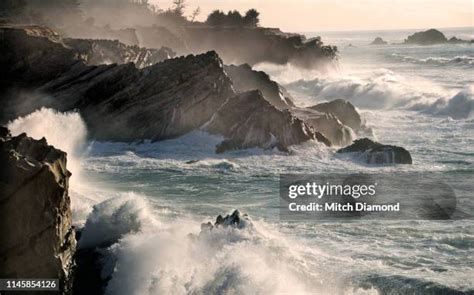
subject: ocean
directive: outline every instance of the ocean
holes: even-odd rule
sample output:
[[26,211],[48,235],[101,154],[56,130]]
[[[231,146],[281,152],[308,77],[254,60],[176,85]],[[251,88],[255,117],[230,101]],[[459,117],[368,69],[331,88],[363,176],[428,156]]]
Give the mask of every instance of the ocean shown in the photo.
[[[324,74],[287,66],[260,64],[254,67],[267,73],[290,91],[299,107],[339,98],[346,99],[357,107],[370,130],[369,136],[382,143],[402,146],[411,152],[413,165],[368,166],[336,153],[337,148],[309,142],[291,148],[291,154],[270,150],[252,149],[215,155],[215,146],[223,138],[196,131],[176,139],[134,144],[88,141],[85,125],[77,113],[63,114],[44,109],[9,123],[13,134],[25,131],[32,137],[46,136],[48,142],[68,152],[68,166],[72,173],[70,186],[74,221],[80,227],[86,225],[84,243],[94,244],[112,237],[122,238],[104,252],[103,276],[111,278],[106,289],[106,294],[462,294],[474,294],[474,221],[470,219],[439,221],[415,220],[379,220],[363,221],[293,222],[281,220],[279,212],[279,176],[285,173],[305,174],[366,172],[371,173],[440,173],[463,189],[457,192],[459,209],[471,214],[474,207],[473,189],[474,177],[474,44],[460,44],[422,46],[397,44],[415,31],[394,31],[305,33],[308,38],[320,35],[326,44],[338,45],[340,52],[339,67]],[[214,221],[217,215],[231,213],[235,208],[250,216],[253,226],[244,230],[228,229],[200,233],[201,222]],[[440,29],[449,37],[474,39],[474,28]],[[382,37],[389,45],[368,45],[376,37]]]

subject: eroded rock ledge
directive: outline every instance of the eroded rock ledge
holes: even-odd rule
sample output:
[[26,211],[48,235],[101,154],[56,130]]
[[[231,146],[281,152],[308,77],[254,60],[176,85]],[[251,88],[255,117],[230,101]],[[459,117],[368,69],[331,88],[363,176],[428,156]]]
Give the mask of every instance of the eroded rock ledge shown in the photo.
[[66,292],[70,287],[72,275],[73,257],[76,245],[72,223],[70,200],[68,193],[68,181],[70,174],[66,166],[66,153],[48,145],[45,139],[35,140],[23,133],[13,138],[5,127],[0,127],[0,252],[0,278],[59,278],[62,290]]

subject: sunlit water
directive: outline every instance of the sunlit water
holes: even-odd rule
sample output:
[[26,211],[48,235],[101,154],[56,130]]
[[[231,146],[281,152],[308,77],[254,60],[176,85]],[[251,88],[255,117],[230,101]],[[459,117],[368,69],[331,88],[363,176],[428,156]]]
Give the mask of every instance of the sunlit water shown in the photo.
[[[326,43],[339,45],[341,53],[339,70],[323,77],[312,71],[304,71],[290,67],[261,64],[256,67],[264,70],[290,90],[298,105],[305,106],[337,98],[347,99],[356,105],[378,142],[403,146],[412,153],[413,165],[367,167],[349,158],[336,155],[337,147],[329,148],[312,141],[293,147],[290,156],[276,151],[248,150],[216,155],[213,150],[221,138],[197,131],[177,139],[155,143],[127,144],[100,142],[86,142],[82,148],[68,150],[71,157],[80,159],[83,167],[72,173],[81,179],[71,184],[75,223],[83,224],[93,205],[104,200],[111,199],[95,217],[102,220],[91,239],[101,239],[106,232],[127,232],[132,223],[139,226],[110,248],[111,265],[106,272],[113,276],[106,290],[111,294],[184,294],[188,293],[249,294],[332,294],[336,293],[443,294],[474,291],[474,222],[469,220],[449,221],[376,221],[368,222],[290,223],[280,221],[278,208],[279,200],[278,182],[280,173],[377,172],[389,173],[405,171],[416,172],[434,171],[457,177],[458,181],[472,188],[474,180],[474,104],[472,94],[474,79],[474,45],[407,46],[403,45],[372,46],[368,45],[378,35],[390,43],[400,43],[410,32],[327,33],[322,36]],[[254,224],[253,229],[216,231],[198,236],[201,222],[213,221],[218,214],[230,213],[234,208],[249,214]],[[78,120],[74,114],[63,115],[42,109],[37,115],[46,120]],[[28,121],[34,119],[34,115],[9,125],[14,132],[29,131]],[[472,191],[459,192],[466,209],[473,210]],[[472,29],[445,32],[463,38],[474,35]],[[67,150],[62,139],[52,135],[47,139],[53,144]]]

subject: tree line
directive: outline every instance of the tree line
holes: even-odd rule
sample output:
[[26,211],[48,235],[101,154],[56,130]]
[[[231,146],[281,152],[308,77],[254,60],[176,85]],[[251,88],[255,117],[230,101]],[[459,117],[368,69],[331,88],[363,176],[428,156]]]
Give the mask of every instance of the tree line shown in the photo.
[[229,11],[227,14],[220,10],[215,10],[209,14],[205,23],[212,26],[230,26],[245,27],[243,26],[255,27],[259,25],[259,17],[260,13],[254,9],[250,9],[242,16],[239,11],[235,10]]

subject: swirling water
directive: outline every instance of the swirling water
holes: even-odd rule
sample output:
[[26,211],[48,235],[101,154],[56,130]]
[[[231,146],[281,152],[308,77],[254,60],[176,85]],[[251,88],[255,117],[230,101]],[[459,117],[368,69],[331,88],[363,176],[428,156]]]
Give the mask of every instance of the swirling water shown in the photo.
[[[280,173],[313,173],[375,171],[385,173],[434,171],[456,176],[459,181],[472,188],[474,172],[474,119],[472,89],[474,82],[474,45],[407,46],[403,45],[368,46],[378,35],[390,42],[399,42],[411,32],[390,32],[329,33],[322,36],[326,43],[337,44],[341,51],[340,70],[325,76],[291,67],[262,64],[256,65],[288,88],[299,105],[303,106],[337,98],[347,99],[356,105],[378,141],[403,146],[411,152],[414,160],[413,165],[369,167],[335,154],[336,149],[309,142],[292,148],[291,154],[255,149],[215,155],[214,148],[221,138],[197,131],[176,139],[153,143],[132,144],[101,142],[86,142],[80,153],[62,140],[55,140],[50,127],[42,130],[50,142],[67,151],[71,157],[78,158],[82,164],[72,175],[81,175],[81,183],[73,182],[71,186],[75,220],[79,225],[84,223],[94,204],[108,200],[92,213],[96,222],[88,231],[86,243],[94,243],[110,235],[123,236],[118,242],[108,249],[110,261],[104,261],[105,273],[111,277],[107,287],[107,294],[378,294],[453,294],[474,292],[474,222],[470,220],[444,221],[391,221],[296,223],[280,221],[278,211],[278,182]],[[254,224],[253,228],[241,231],[232,229],[200,234],[200,224],[236,208],[250,215]],[[42,110],[9,125],[15,133],[39,127],[35,116],[58,123],[48,126],[67,126],[78,124],[76,114],[58,114],[48,110]],[[471,190],[464,194],[463,204],[472,211],[474,201]],[[473,34],[473,28],[447,32],[461,37]]]

